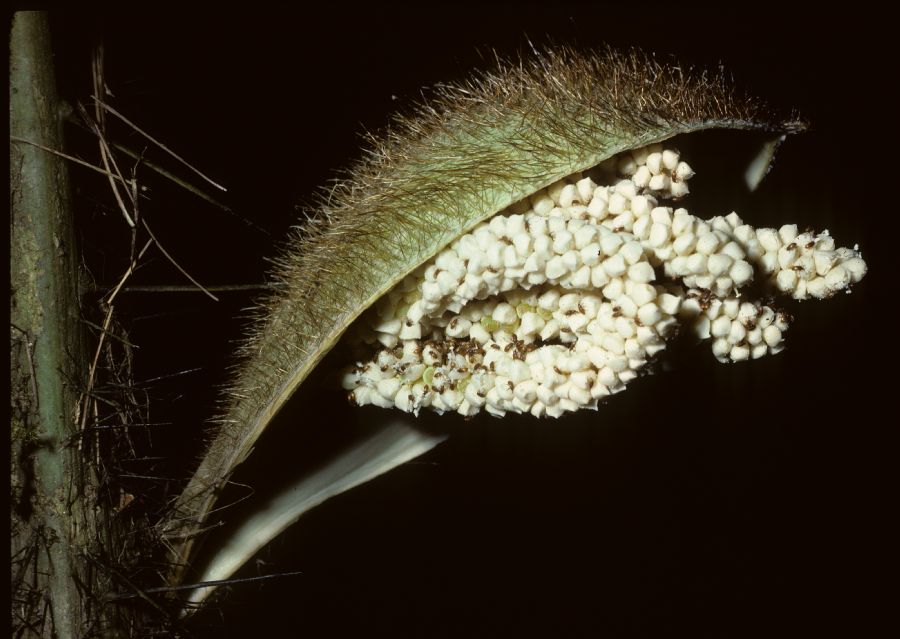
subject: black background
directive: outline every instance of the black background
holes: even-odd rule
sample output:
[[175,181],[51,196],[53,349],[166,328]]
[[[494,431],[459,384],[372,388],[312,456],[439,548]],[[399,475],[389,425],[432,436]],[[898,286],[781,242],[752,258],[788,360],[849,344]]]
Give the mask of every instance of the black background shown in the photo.
[[[702,8],[677,4],[553,4],[471,4],[363,10],[342,5],[285,13],[251,5],[227,13],[168,10],[137,13],[59,12],[53,14],[61,91],[71,101],[89,96],[89,45],[101,34],[106,46],[107,78],[115,106],[230,190],[220,198],[265,233],[155,180],[144,210],[168,250],[203,284],[261,283],[275,244],[299,218],[293,209],[359,155],[360,132],[379,129],[426,85],[463,78],[472,67],[484,67],[492,49],[508,56],[551,41],[585,48],[606,43],[674,55],[684,63],[727,68],[739,84],[787,111],[796,107],[814,128],[784,145],[772,174],[741,212],[751,224],[794,222],[830,230],[841,246],[859,243],[871,272],[850,296],[792,305],[796,318],[783,354],[748,364],[722,366],[702,346],[677,362],[674,371],[636,382],[595,414],[559,420],[447,420],[453,437],[433,452],[325,505],[264,550],[242,575],[303,570],[301,577],[236,587],[186,628],[194,636],[581,636],[819,636],[860,632],[875,625],[889,604],[886,515],[897,506],[885,466],[892,439],[894,253],[895,106],[890,93],[896,78],[889,27],[865,7],[839,14],[746,4]],[[154,454],[166,459],[135,465],[134,475],[186,478],[240,328],[247,294],[225,294],[217,305],[200,294],[129,294],[118,309],[137,345],[136,377],[143,380],[190,371],[146,385],[159,427],[153,434]],[[85,260],[101,285],[118,280],[128,235],[96,175],[76,172]],[[289,427],[263,440],[241,479],[255,486],[277,478],[294,445]],[[321,393],[290,409],[308,429],[336,418],[335,395]],[[136,284],[182,284],[183,278],[156,253],[132,280]],[[135,482],[136,507],[159,512],[160,485]],[[89,149],[87,136],[72,128],[72,145]]]

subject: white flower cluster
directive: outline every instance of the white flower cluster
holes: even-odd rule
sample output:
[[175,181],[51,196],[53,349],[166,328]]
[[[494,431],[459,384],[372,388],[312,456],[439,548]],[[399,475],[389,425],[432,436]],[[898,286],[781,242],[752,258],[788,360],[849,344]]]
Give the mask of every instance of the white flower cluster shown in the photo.
[[712,350],[716,358],[723,363],[757,359],[767,354],[775,354],[783,350],[783,335],[792,319],[788,314],[758,302],[741,301],[740,297],[730,296],[719,298],[712,296],[708,290],[691,289],[685,293],[680,315],[681,319],[691,323],[694,334],[700,340],[713,339]]
[[862,278],[867,268],[856,250],[836,249],[827,231],[815,236],[790,224],[777,229],[753,229],[734,213],[704,221],[679,208],[660,206],[660,200],[684,198],[693,172],[676,151],[655,145],[616,156],[603,164],[595,175],[608,175],[612,184],[599,187],[591,178],[577,175],[559,182],[510,207],[457,240],[386,294],[368,315],[362,341],[382,346],[370,362],[360,363],[343,377],[352,401],[415,412],[424,407],[471,416],[483,409],[499,417],[509,411],[557,417],[565,412],[597,407],[599,399],[623,389],[665,345],[680,324],[689,324],[700,339],[713,339],[713,352],[720,361],[740,361],[779,351],[789,318],[769,306],[741,299],[739,290],[761,275],[763,292],[778,291],[799,299],[830,296]]
[[[439,411],[453,410],[469,416],[483,409],[498,416],[510,411],[555,416],[584,407],[596,408],[598,399],[622,390],[654,354],[665,348],[665,338],[678,322],[672,315],[678,311],[681,299],[654,287],[627,286],[612,301],[597,292],[575,290],[570,292],[546,285],[527,291],[518,289],[466,305],[459,314],[447,314],[435,322],[431,340],[405,340],[392,349],[382,349],[373,361],[360,365],[345,376],[345,385],[353,390],[354,401],[414,411],[425,405]],[[638,307],[635,298],[646,303]]]
[[[663,262],[666,276],[680,279],[689,287],[708,290],[718,296],[727,296],[732,290],[746,286],[758,272],[767,277],[764,283],[768,289],[774,288],[799,300],[811,297],[826,298],[860,280],[866,272],[866,265],[856,250],[836,247],[827,230],[815,236],[810,232],[798,233],[797,225],[784,225],[778,230],[767,228],[756,229],[744,223],[735,212],[706,221],[699,220],[683,209],[676,209],[670,221],[662,212],[663,223],[638,237],[655,249],[655,256]],[[652,235],[655,229],[660,237],[667,233],[665,243],[658,249]]]

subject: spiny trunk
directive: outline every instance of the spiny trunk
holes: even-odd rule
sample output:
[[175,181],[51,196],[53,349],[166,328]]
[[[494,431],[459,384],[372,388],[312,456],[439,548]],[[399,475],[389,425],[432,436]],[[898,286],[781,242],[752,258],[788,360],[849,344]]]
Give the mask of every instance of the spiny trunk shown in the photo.
[[56,89],[47,15],[39,12],[19,12],[13,16],[10,40],[10,150],[11,411],[12,627],[24,636],[69,638],[117,634],[105,623],[97,623],[102,608],[97,599],[97,574],[87,559],[104,531],[102,510],[97,508],[97,480],[78,440],[78,392],[83,388],[88,367],[83,344],[78,301],[80,262],[77,255],[65,159],[16,139],[27,140],[51,149],[62,149],[62,126]]

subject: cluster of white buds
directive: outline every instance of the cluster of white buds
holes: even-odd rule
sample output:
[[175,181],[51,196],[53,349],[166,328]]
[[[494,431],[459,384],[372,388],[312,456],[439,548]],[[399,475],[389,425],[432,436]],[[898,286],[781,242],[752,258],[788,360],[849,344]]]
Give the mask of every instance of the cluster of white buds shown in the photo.
[[689,194],[688,181],[695,173],[686,162],[680,160],[679,152],[669,149],[662,149],[658,144],[614,157],[619,174],[629,177],[637,188],[647,190],[663,198],[679,199]]
[[780,351],[789,317],[768,306],[741,298],[740,290],[760,275],[762,287],[800,299],[829,296],[862,278],[867,268],[856,250],[836,249],[827,231],[815,237],[790,224],[779,229],[753,229],[735,213],[702,221],[681,208],[662,207],[659,201],[686,197],[693,169],[673,150],[654,145],[608,159],[593,176],[609,176],[609,185],[597,185],[591,177],[573,175],[517,203],[461,237],[387,293],[368,314],[359,339],[382,346],[369,362],[359,362],[342,380],[353,402],[418,412],[421,407],[473,415],[483,409],[497,416],[510,412],[555,416],[583,408],[596,408],[599,399],[623,389],[665,345],[681,323],[691,326],[699,339],[713,339],[713,352],[720,361],[741,361]]
[[584,407],[596,408],[598,400],[623,389],[653,355],[665,348],[665,339],[679,322],[672,316],[679,311],[680,299],[661,288],[618,280],[621,290],[611,299],[594,291],[567,290],[545,285],[528,291],[518,289],[466,305],[459,314],[450,313],[434,321],[431,340],[407,340],[391,349],[383,348],[372,361],[358,364],[344,379],[345,386],[353,390],[353,401],[416,411],[423,406],[473,415],[483,408],[496,416],[508,411],[555,416]]
[[783,350],[783,335],[792,320],[792,316],[759,301],[742,301],[739,297],[731,295],[723,298],[715,297],[709,290],[690,289],[683,293],[678,289],[676,294],[683,298],[679,318],[690,327],[696,338],[700,340],[712,339],[712,352],[720,362],[727,363],[759,358],[768,354],[775,354]]
[[[757,229],[744,223],[736,212],[705,221],[697,219],[682,208],[675,210],[670,222],[665,212],[669,209],[657,209],[662,223],[655,222],[647,237],[639,236],[655,249],[655,256],[664,263],[666,276],[683,281],[687,287],[709,290],[717,296],[723,297],[749,283],[758,273],[766,277],[764,284],[770,291],[774,288],[799,300],[811,297],[827,298],[861,280],[867,267],[856,249],[836,248],[827,230],[815,236],[809,231],[798,234],[797,225],[784,225],[779,229],[763,228]],[[658,239],[652,237],[653,232],[666,239],[661,249],[657,247]]]
[[815,236],[810,230],[799,234],[797,225],[785,225],[776,231],[772,229],[759,229],[756,234],[758,243],[764,252],[757,261],[761,270],[769,275],[779,291],[790,295],[796,299],[805,299],[809,297],[827,298],[842,290],[847,290],[849,284],[858,282],[865,275],[867,268],[856,247],[852,249],[836,247],[827,230]]

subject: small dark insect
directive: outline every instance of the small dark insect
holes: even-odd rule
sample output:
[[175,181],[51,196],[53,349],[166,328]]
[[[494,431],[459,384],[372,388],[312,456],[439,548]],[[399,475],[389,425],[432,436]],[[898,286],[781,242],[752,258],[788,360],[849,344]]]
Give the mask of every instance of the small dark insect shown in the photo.
[[697,295],[698,302],[701,310],[706,311],[710,308],[712,301],[717,298],[710,290],[706,289],[702,289],[698,297]]

